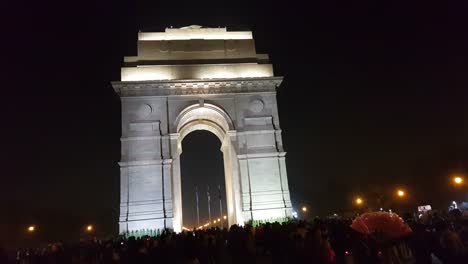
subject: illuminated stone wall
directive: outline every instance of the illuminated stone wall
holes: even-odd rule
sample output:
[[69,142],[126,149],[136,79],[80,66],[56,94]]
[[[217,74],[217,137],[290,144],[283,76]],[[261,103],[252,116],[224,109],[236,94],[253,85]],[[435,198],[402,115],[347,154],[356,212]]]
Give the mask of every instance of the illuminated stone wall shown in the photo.
[[[181,142],[186,135],[195,130],[206,130],[215,134],[221,142],[224,159],[228,220],[230,224],[243,224],[251,219],[258,220],[291,216],[291,205],[276,97],[276,90],[283,78],[273,76],[271,64],[265,63],[266,55],[256,54],[251,32],[230,32],[225,29],[209,29],[189,27],[182,29],[168,29],[164,32],[139,34],[139,42],[147,41],[156,45],[153,54],[148,46],[142,54],[126,58],[122,73],[121,81],[112,83],[114,88],[121,98],[122,106],[121,170],[120,233],[130,230],[172,228],[177,231],[182,230],[182,202],[180,166],[180,156],[183,150]],[[177,46],[177,55],[159,55],[160,42],[183,41],[187,47],[187,58],[182,60],[183,46]],[[219,54],[220,41],[237,41],[244,50],[231,58]],[[190,37],[196,38],[190,47]],[[169,75],[166,68],[171,68]]]
[[273,70],[271,65],[267,64],[240,63],[238,64],[221,64],[199,65],[155,65],[140,67],[123,67],[121,70],[121,75],[122,81],[172,80],[189,79],[205,79],[228,78],[241,78],[264,77],[269,77],[273,75]]

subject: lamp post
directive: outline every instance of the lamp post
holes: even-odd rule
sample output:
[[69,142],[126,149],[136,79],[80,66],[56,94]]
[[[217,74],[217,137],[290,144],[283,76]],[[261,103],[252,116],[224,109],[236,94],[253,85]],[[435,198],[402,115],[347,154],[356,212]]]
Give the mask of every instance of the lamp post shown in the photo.
[[210,196],[209,185],[207,185],[207,196],[208,208],[208,212],[209,220],[211,223],[211,207]]
[[199,210],[199,205],[198,190],[197,186],[195,186],[195,191],[196,203],[197,219],[197,225],[200,225]]
[[303,220],[307,220],[308,213],[309,209],[307,205],[303,205],[300,209],[300,214],[301,212],[302,218]]
[[[223,214],[222,205],[222,201],[221,188],[219,184],[218,186],[218,192],[219,204],[220,216],[224,215]],[[221,224],[221,228],[224,228],[224,224],[223,221]],[[220,221],[218,218],[218,222]]]
[[464,195],[462,192],[462,190],[465,184],[465,177],[463,174],[457,173],[458,174],[453,174],[451,178],[451,182],[455,189],[452,194],[453,196],[453,200],[461,200]]
[[38,229],[36,225],[30,225],[26,227],[27,239],[25,242],[26,243],[28,247],[34,247],[37,245],[38,241],[38,234],[36,234],[38,231]]
[[356,208],[358,214],[361,214],[365,208],[365,201],[363,197],[362,196],[359,196],[355,197],[353,202]]

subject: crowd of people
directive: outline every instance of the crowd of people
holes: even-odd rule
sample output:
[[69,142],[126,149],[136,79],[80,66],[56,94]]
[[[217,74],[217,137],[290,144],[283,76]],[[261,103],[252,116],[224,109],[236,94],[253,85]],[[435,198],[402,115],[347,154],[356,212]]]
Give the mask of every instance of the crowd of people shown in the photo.
[[[19,249],[14,259],[10,259],[8,263],[30,264],[66,263],[89,264],[101,263],[106,264],[116,263],[129,264],[170,263],[240,263],[244,264],[253,263],[411,263],[468,263],[468,220],[461,217],[444,217],[432,215],[422,221],[407,220],[413,231],[410,235],[394,240],[387,240],[377,235],[364,235],[350,228],[352,219],[316,219],[310,222],[302,221],[294,221],[286,223],[267,223],[254,227],[250,225],[240,226],[234,225],[227,229],[212,228],[203,230],[186,231],[177,234],[167,230],[156,237],[145,236],[136,238],[132,237],[125,239],[121,237],[105,241],[93,239],[69,245],[54,242],[43,248]],[[0,262],[8,259],[0,251]]]

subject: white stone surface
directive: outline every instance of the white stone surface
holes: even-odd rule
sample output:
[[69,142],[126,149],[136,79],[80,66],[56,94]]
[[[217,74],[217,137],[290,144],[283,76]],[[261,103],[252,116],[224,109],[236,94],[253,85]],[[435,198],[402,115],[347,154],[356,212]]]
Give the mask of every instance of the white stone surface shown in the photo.
[[153,40],[182,40],[199,39],[212,40],[223,39],[221,40],[230,39],[252,39],[252,32],[248,31],[228,32],[226,28],[204,28],[197,26],[191,26],[183,28],[166,28],[165,32],[139,32],[138,39],[142,41]]
[[[267,219],[291,216],[291,204],[287,178],[286,167],[276,100],[276,88],[281,82],[281,77],[273,77],[272,64],[251,64],[260,66],[265,65],[271,69],[266,76],[213,76],[206,78],[194,74],[198,71],[211,72],[219,55],[210,56],[210,52],[203,52],[195,56],[197,63],[193,64],[189,61],[174,60],[171,65],[174,69],[198,69],[188,73],[181,73],[176,70],[174,74],[181,77],[157,80],[153,78],[143,81],[139,78],[133,79],[122,73],[121,82],[113,82],[114,88],[121,98],[122,104],[121,172],[120,233],[131,230],[172,228],[176,231],[182,231],[182,211],[180,161],[182,150],[181,142],[185,136],[195,130],[206,130],[215,134],[221,142],[224,161],[228,220],[230,224],[243,224],[251,219]],[[170,30],[164,33],[140,33],[139,42],[157,43],[165,33],[171,33],[171,39],[179,38],[190,42],[192,37],[207,34],[203,41],[208,46],[231,33],[221,29],[204,29],[191,27],[183,30]],[[158,61],[158,56],[149,58],[139,54],[132,63],[146,61]],[[250,64],[228,61],[227,65],[232,65],[241,72],[244,66],[248,70]],[[144,69],[158,66],[136,66],[131,67]],[[226,66],[226,56],[221,60]],[[200,46],[200,40],[196,40],[196,46]],[[163,56],[161,60],[167,60],[168,56]]]
[[273,70],[271,65],[265,64],[241,63],[243,64],[229,64],[183,65],[156,65],[136,67],[122,67],[121,71],[122,81],[142,81],[155,80],[202,79],[236,78],[273,77]]

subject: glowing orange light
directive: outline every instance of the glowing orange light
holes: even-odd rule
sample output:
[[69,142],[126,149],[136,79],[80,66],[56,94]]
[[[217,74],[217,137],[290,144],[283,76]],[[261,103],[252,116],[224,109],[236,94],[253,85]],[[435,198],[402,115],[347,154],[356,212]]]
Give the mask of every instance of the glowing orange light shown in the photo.
[[362,202],[364,202],[362,198],[358,197],[358,199],[357,197],[355,201],[357,205],[360,205],[364,203]]
[[226,221],[227,217],[226,215],[222,217],[224,218],[222,219],[225,219]]
[[402,190],[397,190],[397,195],[400,197],[404,197],[405,196],[405,192]]
[[462,184],[463,182],[463,178],[459,176],[457,176],[453,178],[454,183],[458,185]]
[[87,225],[86,228],[87,231],[90,232],[93,230],[93,226],[91,225]]
[[305,206],[303,206],[302,209],[303,212],[307,212],[307,207]]
[[36,230],[35,226],[31,225],[32,226],[29,226],[27,230],[29,231],[27,232],[34,232]]

